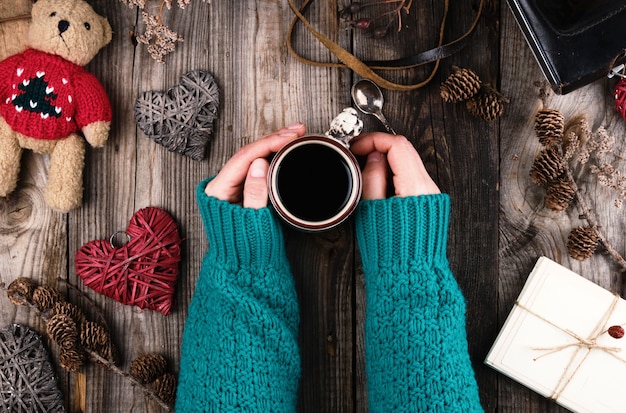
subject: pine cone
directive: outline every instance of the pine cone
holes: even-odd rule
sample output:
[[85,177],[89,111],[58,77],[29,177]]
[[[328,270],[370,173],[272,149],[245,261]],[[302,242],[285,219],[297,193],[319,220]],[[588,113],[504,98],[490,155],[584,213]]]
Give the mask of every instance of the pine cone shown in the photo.
[[507,99],[491,87],[483,87],[479,92],[466,101],[466,107],[471,115],[482,119],[486,121],[492,121],[498,119],[504,112],[505,104],[508,103],[508,99]]
[[481,84],[479,77],[473,70],[464,68],[455,68],[453,73],[440,85],[440,94],[444,102],[454,103],[466,100],[472,97],[480,90]]
[[65,370],[75,372],[83,365],[85,357],[84,356],[84,352],[80,349],[76,347],[65,349],[62,348],[59,355],[59,363]]
[[81,326],[86,319],[86,318],[82,310],[77,306],[71,303],[67,302],[57,302],[51,312],[51,315],[56,315],[61,314],[69,316],[74,322],[77,326]]
[[568,237],[567,247],[569,255],[573,258],[582,261],[592,257],[598,246],[598,238],[595,229],[591,227],[585,227],[579,226],[571,231]]
[[535,119],[535,131],[540,143],[545,146],[550,146],[562,143],[564,128],[564,117],[560,111],[551,109],[543,109],[536,114]]
[[114,363],[117,363],[117,351],[110,338],[108,331],[98,323],[90,321],[84,321],[81,327],[80,340],[83,347],[96,353],[103,358]]
[[163,375],[167,369],[167,361],[162,355],[156,354],[149,354],[138,357],[131,362],[129,373],[135,378],[143,384],[153,383],[157,378]]
[[115,346],[111,340],[109,340],[98,353],[99,354],[104,358],[114,364],[118,364],[119,362],[119,353],[116,346]]
[[530,171],[530,178],[535,184],[542,185],[550,183],[557,178],[564,172],[565,162],[556,148],[552,147],[547,147],[541,151],[535,159]]
[[559,212],[566,210],[575,196],[575,192],[574,187],[569,180],[562,178],[558,178],[550,183],[546,191],[546,197],[544,203],[546,208]]
[[30,303],[32,300],[33,293],[37,285],[32,279],[25,277],[20,277],[11,282],[7,290],[7,295],[10,301],[15,305],[24,305]]
[[156,392],[158,397],[165,402],[172,404],[175,400],[176,390],[177,384],[177,380],[176,376],[172,373],[168,372],[157,378],[151,385],[152,389]]
[[65,301],[63,297],[59,290],[55,288],[46,286],[40,286],[35,289],[33,293],[32,298],[33,303],[37,308],[42,313],[52,309],[56,303]]
[[109,340],[109,335],[105,328],[95,322],[90,321],[86,321],[82,324],[80,336],[81,340],[81,344],[87,349],[94,350],[94,351],[106,344]]
[[70,349],[75,347],[78,342],[78,332],[76,324],[71,317],[65,314],[54,314],[47,322],[47,331],[49,336],[61,347],[65,349]]

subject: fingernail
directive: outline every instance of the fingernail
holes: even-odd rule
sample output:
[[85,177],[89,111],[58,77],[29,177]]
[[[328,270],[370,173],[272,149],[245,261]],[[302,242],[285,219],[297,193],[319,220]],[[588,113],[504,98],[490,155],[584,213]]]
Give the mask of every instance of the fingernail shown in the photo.
[[367,161],[370,162],[379,162],[381,159],[382,155],[380,152],[374,151],[369,154],[368,157]]
[[284,131],[279,133],[279,136],[287,137],[288,136],[297,136],[297,133],[294,131]]
[[256,178],[264,178],[266,174],[266,166],[262,159],[257,159],[251,164],[249,173],[251,177]]
[[303,124],[300,122],[296,122],[291,124],[286,127],[288,129],[297,129],[301,128]]

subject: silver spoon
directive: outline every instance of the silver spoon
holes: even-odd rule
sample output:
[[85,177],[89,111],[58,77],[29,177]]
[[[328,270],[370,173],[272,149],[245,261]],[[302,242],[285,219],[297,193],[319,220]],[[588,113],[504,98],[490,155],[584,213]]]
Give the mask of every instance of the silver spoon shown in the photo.
[[392,128],[383,114],[382,111],[384,100],[381,90],[374,82],[366,79],[362,79],[353,85],[351,91],[352,97],[357,108],[365,114],[374,115],[382,123],[386,130],[386,131],[395,135],[396,133]]

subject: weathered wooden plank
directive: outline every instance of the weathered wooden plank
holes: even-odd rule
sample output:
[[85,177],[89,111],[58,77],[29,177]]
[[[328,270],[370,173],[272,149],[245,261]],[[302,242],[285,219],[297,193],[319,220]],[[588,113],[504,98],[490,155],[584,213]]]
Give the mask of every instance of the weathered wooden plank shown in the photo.
[[[477,372],[483,404],[487,410],[494,409],[497,401],[492,389],[496,382],[495,374],[481,365],[496,327],[493,318],[497,303],[493,287],[497,279],[497,223],[492,212],[497,209],[498,186],[499,182],[497,152],[498,131],[497,123],[489,125],[468,115],[463,105],[444,105],[439,95],[439,85],[450,72],[450,66],[454,64],[476,70],[486,82],[497,86],[499,2],[487,2],[480,25],[467,48],[457,55],[442,61],[440,69],[428,86],[413,92],[400,92],[386,91],[386,109],[395,128],[412,140],[424,160],[426,167],[444,192],[451,193],[452,209],[449,248],[450,263],[468,300],[468,322],[470,351]],[[393,34],[386,44],[383,40],[360,39],[364,42],[357,50],[367,57],[388,58],[409,56],[436,46],[444,7],[441,2],[425,3],[414,4],[400,33]],[[475,4],[455,4],[451,6],[446,24],[445,41],[454,40],[469,28],[475,15]],[[433,65],[428,65],[420,69],[395,73],[385,73],[387,77],[405,84],[418,82],[427,77]]]
[[[435,147],[444,162],[436,171],[443,190],[451,194],[452,208],[448,252],[451,265],[467,301],[467,323],[469,348],[479,386],[482,404],[486,411],[496,410],[497,403],[492,391],[496,382],[495,374],[484,367],[482,362],[496,328],[493,319],[497,303],[497,295],[493,287],[496,283],[498,258],[496,254],[498,243],[497,201],[500,187],[497,152],[500,121],[486,122],[470,115],[464,104],[445,104],[438,96],[434,100],[442,106],[441,125],[433,126],[436,136]],[[460,52],[443,63],[439,80],[442,83],[451,72],[451,65],[473,69],[485,83],[498,89],[498,46],[500,1],[485,1],[480,23],[471,37],[469,44]],[[451,3],[448,40],[455,39],[469,28],[477,11],[478,2],[463,2],[463,6]]]
[[[21,276],[32,277],[37,283],[44,284],[57,285],[57,277],[65,277],[68,264],[67,257],[67,239],[65,231],[67,224],[67,217],[48,208],[43,199],[43,192],[47,179],[48,157],[25,151],[22,157],[18,186],[8,197],[0,198],[0,284],[6,286],[15,279]],[[24,50],[30,19],[24,18],[30,14],[31,2],[27,0],[14,1],[0,4],[0,20],[5,19],[11,20],[0,23],[0,60]],[[16,307],[7,298],[5,294],[0,295],[0,322],[2,326],[12,323],[21,323],[29,326],[42,335],[45,331],[45,325],[37,315],[26,307]],[[65,385],[61,382],[61,388],[65,390]]]
[[[467,299],[468,305],[468,339],[479,382],[483,404],[488,411],[497,404],[491,389],[495,386],[495,374],[482,366],[482,359],[490,343],[490,336],[496,332],[493,318],[496,308],[496,292],[492,289],[497,279],[497,224],[492,211],[497,209],[498,186],[499,182],[497,152],[498,131],[497,123],[488,124],[469,115],[462,104],[444,104],[439,95],[439,85],[450,72],[450,66],[454,64],[476,70],[484,81],[496,85],[498,69],[498,46],[499,2],[487,2],[482,19],[468,46],[455,56],[443,60],[435,78],[425,87],[413,92],[386,92],[386,107],[397,124],[396,129],[413,141],[427,168],[443,191],[451,194],[452,204],[449,249],[448,253],[452,268]],[[424,51],[437,45],[443,10],[441,2],[416,4],[405,21],[405,25],[392,44],[381,44],[375,51],[369,50],[372,55],[390,58],[400,50],[400,55],[405,56]],[[446,22],[445,42],[451,41],[462,35],[471,25],[476,12],[475,5],[468,3],[453,3]],[[432,65],[417,70],[388,75],[404,83],[415,83],[426,78],[431,69]],[[402,35],[415,40],[409,43]]]
[[[349,224],[323,234],[311,235],[287,229],[286,234],[288,253],[299,293],[301,312],[300,342],[303,367],[303,374],[300,386],[300,411],[354,411],[356,402],[353,392],[357,385],[352,371],[355,363],[354,344],[354,237],[352,228]],[[289,87],[288,98],[297,119],[306,123],[310,133],[322,133],[327,130],[331,119],[345,107],[350,105],[350,93],[351,78],[347,70],[310,67],[300,63],[290,56],[285,55],[289,76]],[[336,13],[341,4],[334,2],[315,2],[305,15],[317,29],[344,47],[348,47],[349,34],[340,28]],[[312,35],[305,31],[302,25],[297,25],[294,34],[294,47],[299,54],[316,61],[333,61],[332,56]],[[284,1],[283,21],[290,22],[294,16]]]
[[[133,114],[133,104],[138,95],[137,79],[148,81],[151,77],[135,57],[137,53],[129,35],[137,22],[136,11],[118,2],[92,2],[93,7],[100,13],[107,16],[114,32],[113,41],[100,52],[88,67],[102,82],[109,94],[114,113],[110,138],[104,149],[90,149],[85,178],[86,197],[84,206],[74,213],[68,231],[70,242],[69,257],[72,264],[69,280],[83,291],[103,313],[120,354],[120,367],[127,372],[130,361],[137,356],[154,352],[162,354],[172,361],[177,359],[177,343],[165,334],[169,325],[178,323],[175,315],[165,318],[160,314],[123,305],[85,288],[73,269],[73,256],[80,246],[94,239],[108,239],[115,231],[124,231],[133,213],[144,206],[158,206],[167,209],[177,218],[175,209],[164,203],[163,199],[167,194],[162,189],[163,155],[149,145],[141,145],[147,139],[137,134]],[[107,370],[90,363],[85,369],[84,406],[86,411],[102,411],[115,408],[121,411],[161,411],[157,404],[148,400],[140,390],[129,386],[127,381]],[[77,388],[78,381],[73,379],[71,389]],[[84,307],[88,306],[85,300],[77,299]],[[149,57],[143,56],[143,62],[149,61]]]
[[[7,197],[0,199],[0,208],[2,212],[2,222],[0,250],[0,281],[7,284],[19,276],[32,276],[43,281],[54,281],[57,275],[63,271],[67,264],[64,252],[67,248],[63,232],[66,222],[64,215],[49,211],[43,200],[43,189],[46,182],[47,156],[36,155],[28,151],[24,151],[18,185],[17,189]],[[0,7],[0,16],[8,21],[0,23],[0,60],[24,50],[29,20],[24,17],[29,15],[31,4],[28,0],[20,0],[11,4],[3,3]]]
[[[601,80],[565,96],[556,95],[550,91],[509,10],[503,8],[502,49],[501,77],[503,91],[511,97],[510,113],[502,119],[500,157],[501,161],[500,234],[499,325],[503,323],[537,258],[544,254],[606,288],[621,291],[621,279],[618,268],[605,256],[597,254],[587,261],[579,262],[569,257],[566,250],[567,235],[573,227],[585,224],[574,206],[561,214],[543,208],[545,190],[530,181],[529,174],[534,158],[540,147],[534,132],[534,113],[543,107],[559,109],[568,120],[577,115],[584,115],[594,130],[602,125],[616,136],[623,136],[624,124],[613,108],[611,86],[614,81]],[[584,196],[591,205],[609,239],[623,252],[623,213],[614,207],[611,192],[602,188],[586,169],[575,174]],[[538,411],[555,412],[565,410],[509,379],[502,376],[499,380],[499,412]],[[619,138],[618,147],[623,146]]]

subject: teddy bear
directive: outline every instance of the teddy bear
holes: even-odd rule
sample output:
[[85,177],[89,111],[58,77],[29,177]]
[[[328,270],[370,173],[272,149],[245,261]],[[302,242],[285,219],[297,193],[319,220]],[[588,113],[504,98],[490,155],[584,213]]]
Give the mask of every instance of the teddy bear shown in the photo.
[[25,51],[0,61],[0,197],[6,197],[16,189],[19,174],[22,151],[26,149],[38,153],[49,154],[48,177],[44,194],[45,201],[52,209],[67,212],[80,206],[82,202],[85,140],[93,147],[102,147],[108,139],[112,115],[111,105],[105,89],[95,76],[84,68],[102,48],[112,40],[112,30],[106,18],[97,14],[85,0],[39,0],[32,5],[31,19]]

